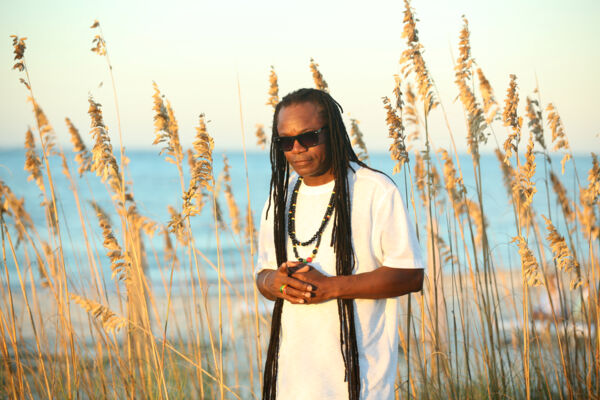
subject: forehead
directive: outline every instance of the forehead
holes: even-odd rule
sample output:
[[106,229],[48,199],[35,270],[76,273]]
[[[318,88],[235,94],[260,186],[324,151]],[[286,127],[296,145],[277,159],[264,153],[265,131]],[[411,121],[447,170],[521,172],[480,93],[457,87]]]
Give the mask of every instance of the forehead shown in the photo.
[[317,129],[321,127],[325,122],[322,113],[322,108],[320,105],[310,102],[304,102],[300,103],[295,103],[282,107],[279,112],[277,120],[277,130],[285,133],[289,130],[295,131]]

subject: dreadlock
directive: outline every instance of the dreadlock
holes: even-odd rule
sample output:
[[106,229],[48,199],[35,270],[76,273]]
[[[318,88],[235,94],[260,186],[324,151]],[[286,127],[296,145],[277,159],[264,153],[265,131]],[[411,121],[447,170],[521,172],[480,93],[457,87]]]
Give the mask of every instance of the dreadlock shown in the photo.
[[[272,203],[274,215],[274,236],[277,264],[280,265],[287,260],[286,209],[290,169],[282,150],[276,146],[274,138],[278,136],[277,126],[279,113],[282,108],[295,104],[310,103],[318,106],[322,117],[327,123],[329,133],[326,137],[332,170],[335,180],[334,217],[331,244],[336,255],[336,275],[351,275],[355,264],[351,232],[351,205],[347,173],[351,160],[362,166],[367,166],[360,162],[353,149],[342,119],[342,107],[326,92],[315,89],[300,89],[285,96],[276,107],[273,119],[270,155],[271,170],[270,192],[267,215]],[[348,384],[349,400],[358,400],[360,393],[360,379],[359,362],[354,313],[354,299],[337,299],[340,328],[340,337],[341,351],[345,367],[345,379]],[[276,391],[283,299],[277,298],[273,309],[270,338],[265,367],[263,386],[263,400],[271,400],[276,398]]]

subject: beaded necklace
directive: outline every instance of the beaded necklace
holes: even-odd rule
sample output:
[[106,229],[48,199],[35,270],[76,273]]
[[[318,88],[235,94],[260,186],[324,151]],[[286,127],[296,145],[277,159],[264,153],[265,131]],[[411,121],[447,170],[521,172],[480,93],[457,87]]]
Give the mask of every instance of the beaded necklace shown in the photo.
[[[323,232],[334,210],[334,201],[335,191],[332,192],[326,211],[319,228],[309,241],[302,242],[296,237],[295,224],[295,218],[296,204],[299,188],[302,182],[302,177],[299,177],[293,189],[291,200],[290,209],[288,215],[288,235],[292,241],[294,254],[298,261],[306,263],[313,261],[317,254]],[[298,251],[297,246],[308,246],[315,242],[316,242],[315,246],[310,257],[304,258],[300,257]]]

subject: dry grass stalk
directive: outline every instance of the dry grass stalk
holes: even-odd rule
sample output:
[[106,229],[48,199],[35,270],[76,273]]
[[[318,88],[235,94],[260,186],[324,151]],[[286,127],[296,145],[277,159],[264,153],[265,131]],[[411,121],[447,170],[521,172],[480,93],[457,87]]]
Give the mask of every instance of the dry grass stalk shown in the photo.
[[350,134],[352,142],[351,141],[352,146],[357,146],[358,150],[357,155],[360,161],[364,162],[368,162],[369,157],[366,146],[363,139],[363,134],[359,127],[359,121],[353,118],[350,119],[351,125],[351,130]]
[[186,231],[184,228],[184,221],[182,215],[176,211],[174,207],[168,205],[168,210],[170,217],[167,227],[169,232],[174,233],[180,245],[185,246],[188,244],[188,236]]
[[26,47],[25,43],[26,37],[20,38],[16,35],[9,35],[13,40],[13,46],[14,60],[17,61],[13,66],[12,69],[16,69],[21,72],[26,71],[26,66],[24,62],[24,55]]
[[472,154],[475,160],[479,160],[479,144],[487,142],[487,137],[484,132],[486,126],[484,113],[476,99],[469,85],[472,73],[471,72],[473,61],[471,57],[470,44],[470,35],[468,27],[468,21],[463,17],[464,26],[460,33],[459,50],[459,56],[455,68],[455,82],[459,89],[459,98],[467,114],[467,120],[469,133],[467,139],[470,154]]
[[34,227],[33,221],[30,215],[26,212],[24,204],[24,198],[17,198],[9,187],[0,178],[0,217],[4,218],[7,215],[14,219],[15,223],[14,225],[17,231],[18,242],[22,241],[25,237],[26,229],[30,229]]
[[214,182],[212,164],[212,151],[214,147],[214,143],[206,129],[205,117],[202,113],[199,118],[199,125],[196,129],[196,138],[193,144],[194,151],[192,159],[193,161],[193,167],[191,171],[191,178],[188,190],[184,193],[183,200],[184,200],[183,211],[183,216],[191,216],[199,214],[203,204],[197,202],[195,206],[191,203],[195,199],[202,199],[198,197],[202,189],[213,191],[214,187]]
[[128,320],[116,314],[107,307],[94,301],[85,298],[70,292],[70,297],[71,299],[94,317],[94,319],[98,320],[104,329],[108,332],[115,332],[126,326]]
[[[51,287],[53,286],[52,282],[54,282],[57,276],[57,270],[56,266],[58,261],[57,258],[49,244],[45,241],[41,241],[42,251],[44,255],[44,259],[38,259],[38,269],[41,279],[41,283],[40,283],[42,287]],[[47,264],[48,268],[45,268]]]
[[246,218],[245,233],[246,242],[249,246],[252,243],[257,244],[258,237],[257,236],[258,233],[255,227],[254,221],[254,217],[252,211],[250,207],[247,208]]
[[95,35],[93,41],[94,47],[90,49],[92,50],[91,51],[96,53],[101,56],[107,55],[106,54],[106,43],[102,35],[99,21],[97,20],[96,19],[90,27],[90,29],[98,29],[100,30],[100,34]]
[[406,122],[406,125],[412,127],[412,129],[405,138],[408,143],[407,148],[409,151],[412,147],[411,143],[419,139],[420,135],[419,126],[419,118],[417,110],[416,101],[416,96],[414,92],[410,83],[407,83],[405,92],[406,102],[403,109],[403,117]]
[[263,124],[256,124],[256,130],[255,134],[257,139],[257,146],[259,146],[263,151],[265,148],[267,140]]
[[571,206],[571,202],[568,198],[567,192],[563,185],[557,176],[552,172],[550,172],[550,176],[551,182],[553,189],[557,196],[558,203],[561,207],[563,214],[568,222],[573,222],[575,218],[575,214]]
[[477,70],[479,82],[479,86],[483,101],[483,105],[484,111],[486,115],[486,121],[489,125],[493,121],[497,114],[499,108],[494,96],[492,88],[489,82],[485,76],[481,68],[478,68]]
[[172,241],[171,241],[168,229],[162,229],[161,232],[163,234],[165,243],[164,248],[164,260],[167,264],[173,268],[177,268],[181,265],[176,251],[173,247]]
[[29,172],[29,176],[27,178],[28,181],[34,180],[36,184],[42,193],[45,193],[44,179],[41,171],[42,167],[42,163],[41,160],[36,152],[35,145],[35,140],[33,134],[29,128],[26,133],[26,137],[25,144],[26,153],[25,157],[26,159],[24,169]]
[[269,88],[268,95],[269,93],[269,98],[266,105],[271,105],[274,110],[279,102],[279,94],[278,79],[277,75],[273,66],[271,66],[269,77]]
[[414,168],[415,182],[421,199],[423,204],[426,204],[427,198],[425,188],[426,182],[426,172],[423,157],[417,152],[415,152],[415,159]]
[[231,185],[230,166],[227,157],[223,154],[223,160],[224,164],[223,171],[224,191],[230,218],[232,231],[237,235],[241,232],[241,227],[240,214],[239,209],[235,201]]
[[511,155],[518,150],[518,145],[520,141],[522,122],[522,117],[517,116],[517,109],[519,100],[519,96],[517,90],[516,76],[511,73],[509,87],[507,90],[507,96],[505,100],[505,107],[502,115],[504,126],[510,127],[511,131],[504,144],[505,157],[504,162],[509,163]]
[[[552,135],[552,142],[554,145],[552,150],[555,151],[562,149],[569,152],[570,147],[564,131],[562,121],[557,111],[552,103],[549,103],[546,109],[548,113],[548,123],[550,127]],[[565,165],[568,160],[571,159],[571,154],[567,152],[564,155],[561,161],[562,170],[562,174],[564,174]]]
[[537,286],[541,285],[543,280],[541,274],[539,270],[539,266],[537,261],[531,250],[528,248],[526,240],[521,236],[517,236],[512,239],[511,243],[516,242],[519,248],[519,253],[521,260],[522,272],[524,279],[528,286]]
[[530,131],[534,136],[535,140],[536,140],[545,151],[546,147],[542,122],[542,113],[539,104],[538,100],[533,100],[527,97],[527,108],[528,126]]
[[443,169],[443,173],[445,185],[449,198],[455,211],[455,215],[460,215],[462,199],[466,191],[462,178],[458,177],[454,164],[451,157],[445,149],[441,149],[441,157],[444,162]]
[[525,157],[526,162],[519,167],[519,191],[524,201],[519,204],[524,209],[528,209],[531,204],[533,197],[537,190],[535,184],[532,180],[535,174],[536,165],[535,160],[535,156],[533,151],[534,145],[533,138],[533,134],[530,134],[529,140]]
[[566,273],[573,272],[573,278],[571,279],[570,286],[571,290],[575,289],[582,285],[583,283],[581,276],[580,266],[578,262],[567,245],[564,237],[557,232],[551,220],[542,215],[542,217],[545,221],[548,234],[546,238],[550,245],[553,254],[553,258],[556,262],[559,269]]
[[310,67],[315,85],[316,88],[323,91],[328,92],[328,84],[327,84],[318,68],[319,64],[315,63],[314,59],[312,57],[310,60]]
[[406,146],[406,140],[405,129],[402,121],[403,107],[402,92],[400,86],[400,80],[398,76],[395,76],[395,85],[394,92],[396,99],[395,106],[392,106],[390,99],[386,97],[383,97],[383,103],[386,110],[386,122],[389,132],[388,137],[393,139],[393,143],[389,147],[391,158],[397,162],[393,169],[393,175],[401,171],[403,165],[409,161],[408,152]]
[[39,128],[42,146],[44,154],[55,154],[54,150],[55,144],[55,135],[53,129],[48,120],[45,114],[42,109],[32,96],[27,99],[31,102],[38,126]]
[[438,104],[434,97],[433,90],[433,84],[430,77],[424,60],[422,54],[422,46],[419,41],[418,36],[418,31],[416,27],[416,20],[408,0],[404,0],[405,8],[403,21],[404,25],[402,37],[405,38],[409,49],[403,51],[399,62],[402,66],[401,68],[405,77],[413,73],[415,74],[418,87],[418,93],[424,104],[424,108],[425,117],[427,117],[430,111],[434,109]]
[[172,108],[169,102],[165,103],[156,83],[153,82],[154,93],[153,96],[154,104],[153,109],[155,113],[154,118],[154,123],[156,136],[152,144],[156,145],[161,143],[165,143],[165,147],[161,149],[160,154],[166,153],[169,157],[165,157],[166,161],[176,165],[180,165],[183,159],[183,153],[180,142],[178,131],[178,125]]
[[75,159],[79,166],[78,171],[79,175],[82,176],[84,172],[90,171],[92,163],[92,157],[90,153],[84,143],[80,135],[79,131],[74,125],[69,118],[64,118],[69,131],[72,144],[73,144],[73,149],[76,154]]
[[122,192],[123,184],[118,165],[113,153],[113,150],[107,128],[104,123],[100,104],[96,102],[90,97],[88,100],[90,106],[88,112],[91,118],[91,129],[90,133],[94,141],[94,145],[92,149],[92,162],[91,171],[96,173],[96,175],[101,177],[102,182],[107,182],[113,193],[113,198],[119,198]]
[[111,278],[127,282],[131,280],[131,263],[128,256],[123,253],[122,249],[113,233],[110,220],[108,216],[100,206],[91,200],[90,204],[94,209],[99,222],[104,240],[103,245],[107,251],[106,255],[110,259],[111,263],[110,267],[112,271]]
[[588,186],[584,188],[580,188],[580,197],[581,209],[577,208],[577,214],[584,234],[592,240],[594,240],[600,237],[600,225],[598,224],[595,209],[597,208],[599,201],[600,169],[597,157],[593,152],[592,154],[592,167],[588,174]]

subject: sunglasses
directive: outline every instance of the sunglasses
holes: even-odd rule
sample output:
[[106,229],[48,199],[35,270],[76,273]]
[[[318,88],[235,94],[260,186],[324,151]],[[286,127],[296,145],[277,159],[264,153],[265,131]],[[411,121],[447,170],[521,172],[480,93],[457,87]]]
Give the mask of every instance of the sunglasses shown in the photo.
[[316,146],[319,144],[319,134],[328,128],[325,126],[317,130],[307,132],[294,136],[279,136],[274,139],[276,143],[282,151],[287,152],[292,150],[294,146],[294,142],[297,140],[299,144],[305,148],[308,148]]

